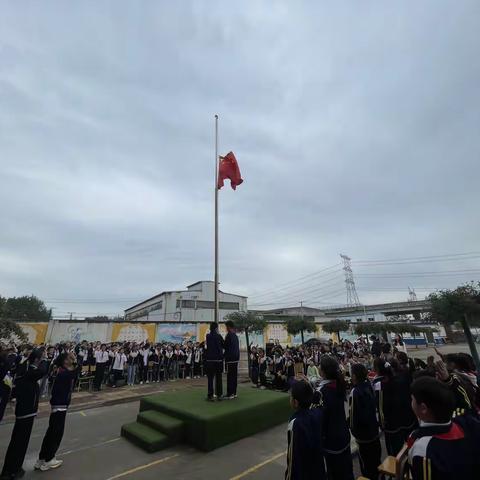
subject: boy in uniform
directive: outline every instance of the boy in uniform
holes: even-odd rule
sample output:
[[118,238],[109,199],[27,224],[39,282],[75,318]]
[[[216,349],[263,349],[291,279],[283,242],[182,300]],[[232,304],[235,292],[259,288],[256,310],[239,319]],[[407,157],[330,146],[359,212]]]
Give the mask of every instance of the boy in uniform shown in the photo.
[[449,480],[455,478],[466,480],[478,479],[480,472],[480,425],[476,417],[468,415],[458,417],[451,421],[455,406],[455,398],[448,386],[431,377],[420,377],[411,386],[412,408],[420,423],[420,427],[411,434],[407,442],[409,463],[413,480]]

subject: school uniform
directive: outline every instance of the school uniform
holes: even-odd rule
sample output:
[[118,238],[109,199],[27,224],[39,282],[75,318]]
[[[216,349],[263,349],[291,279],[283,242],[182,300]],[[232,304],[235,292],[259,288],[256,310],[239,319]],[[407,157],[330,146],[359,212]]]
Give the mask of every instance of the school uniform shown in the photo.
[[417,424],[416,418],[411,408],[410,385],[410,375],[401,373],[392,377],[379,377],[374,380],[374,388],[376,395],[377,406],[381,428],[384,432],[386,449],[389,455],[396,456],[403,446],[406,440]]
[[[207,370],[208,384],[208,398],[210,399],[214,397],[214,392],[219,399],[222,396],[223,390],[222,376],[224,355],[223,351],[224,345],[224,341],[221,335],[217,332],[211,332],[206,335],[206,346],[205,357]],[[215,383],[215,390],[214,387],[214,381]]]
[[173,379],[174,363],[174,352],[172,351],[167,350],[165,354],[165,363],[166,379],[169,380]]
[[318,389],[320,396],[321,405],[324,410],[323,432],[324,452],[326,462],[328,478],[332,480],[353,480],[353,466],[350,445],[350,434],[347,423],[345,413],[345,394],[337,389],[337,384],[335,380],[323,380]]
[[324,480],[326,477],[324,459],[322,447],[322,434],[323,412],[322,408],[313,408],[311,409],[300,409],[295,412],[290,419],[287,432],[287,469],[285,475],[285,480]]
[[376,401],[374,392],[370,382],[367,380],[353,387],[349,399],[349,424],[352,435],[354,436],[358,445],[359,458],[362,475],[371,480],[378,479],[378,466],[381,462],[381,455],[382,451],[379,436],[379,427],[376,415]]
[[413,480],[449,480],[453,479],[470,480],[478,479],[480,475],[480,425],[477,418],[467,415],[456,418],[452,421],[444,424],[421,422],[420,427],[411,434],[407,442],[409,466]]
[[203,353],[201,348],[195,348],[194,353],[193,374],[194,378],[197,378],[196,377],[200,378],[201,374],[202,357],[202,353]]
[[25,362],[17,369],[16,388],[16,401],[15,416],[16,418],[9,445],[6,453],[2,473],[3,477],[14,476],[22,471],[22,467],[27,450],[35,417],[37,416],[39,398],[40,394],[38,381],[42,379],[46,374],[44,366],[35,366]]
[[117,383],[117,381],[121,379],[123,375],[124,371],[124,367],[127,361],[127,357],[124,353],[120,354],[121,353],[117,352],[114,357],[113,368],[112,366],[113,378],[113,386],[115,387]]
[[466,373],[458,372],[453,372],[445,382],[453,393],[455,398],[455,415],[470,414],[476,415],[476,414],[480,413],[480,391],[476,381],[475,375],[470,375]]
[[240,358],[239,340],[237,335],[233,332],[228,332],[225,338],[224,344],[225,354],[225,360],[227,371],[227,397],[236,396],[237,392],[238,374],[238,365]]
[[268,363],[268,358],[265,356],[262,357],[260,356],[258,357],[259,371],[259,382],[261,387],[266,387],[267,384],[266,375]]
[[94,388],[99,391],[101,390],[101,386],[104,379],[105,370],[109,361],[109,354],[107,351],[97,350],[94,355],[95,359],[95,363],[96,369],[95,368]]
[[131,351],[128,356],[127,361],[127,384],[130,385],[134,385],[136,378],[138,363],[138,351]]
[[185,378],[189,379],[191,377],[192,373],[193,351],[189,350],[188,350],[185,355]]
[[54,458],[62,440],[63,436],[67,411],[71,401],[71,396],[76,378],[76,371],[62,368],[59,368],[52,386],[52,390],[50,402],[51,406],[51,412],[49,420],[49,425],[43,440],[39,456],[39,459],[48,462]]
[[2,421],[6,407],[10,398],[13,383],[13,379],[11,375],[10,370],[12,369],[11,358],[8,357],[4,358],[0,358],[0,422]]
[[254,385],[258,385],[259,370],[258,353],[251,352],[250,355],[250,367],[251,371],[250,373],[252,382]]

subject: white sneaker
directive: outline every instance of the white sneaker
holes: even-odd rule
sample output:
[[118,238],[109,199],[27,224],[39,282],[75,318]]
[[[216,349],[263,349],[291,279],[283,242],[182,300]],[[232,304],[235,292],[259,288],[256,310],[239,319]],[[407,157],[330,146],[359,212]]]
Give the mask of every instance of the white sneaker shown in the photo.
[[141,380],[140,385],[143,385],[143,381],[142,382]]
[[43,471],[47,471],[51,469],[54,469],[59,467],[63,464],[63,460],[59,460],[54,457],[54,458],[47,462],[44,462],[43,465],[40,466],[40,470]]
[[34,469],[36,470],[40,470],[42,466],[45,462],[44,460],[38,459],[34,465]]

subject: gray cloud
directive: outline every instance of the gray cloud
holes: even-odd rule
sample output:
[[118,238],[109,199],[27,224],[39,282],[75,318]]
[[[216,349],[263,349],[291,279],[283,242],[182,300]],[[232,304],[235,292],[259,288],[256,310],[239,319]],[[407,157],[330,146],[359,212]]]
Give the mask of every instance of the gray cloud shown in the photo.
[[[34,293],[51,300],[56,312],[115,313],[131,303],[164,289],[182,288],[198,279],[212,278],[213,113],[220,113],[221,151],[235,150],[246,182],[236,192],[221,190],[221,288],[247,294],[261,292],[338,262],[339,251],[358,259],[399,258],[476,251],[480,229],[478,210],[480,95],[480,64],[477,53],[480,7],[476,1],[433,1],[422,2],[328,5],[320,3],[248,2],[234,6],[226,2],[137,4],[116,2],[70,4],[54,1],[19,6],[3,3],[0,21],[0,166],[3,182],[0,191],[0,293],[7,296]],[[462,281],[478,278],[477,274],[387,279],[361,276],[368,273],[423,272],[480,268],[478,256],[464,260],[371,267],[356,265],[361,299],[366,302],[405,298],[407,285],[420,287],[453,286]],[[310,285],[318,297],[294,285],[284,303],[310,299],[312,304],[343,302],[341,271],[329,277],[315,277]],[[282,300],[265,294],[256,303],[275,303]],[[76,299],[77,303],[55,303]]]

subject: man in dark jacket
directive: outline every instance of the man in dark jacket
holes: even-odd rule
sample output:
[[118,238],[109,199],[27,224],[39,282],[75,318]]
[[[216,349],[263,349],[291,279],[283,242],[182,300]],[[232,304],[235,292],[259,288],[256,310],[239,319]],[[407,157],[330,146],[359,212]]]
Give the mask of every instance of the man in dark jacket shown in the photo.
[[[210,333],[206,335],[206,346],[205,355],[208,384],[208,393],[207,400],[212,401],[216,399],[221,400],[223,389],[222,381],[223,365],[224,353],[223,355],[224,341],[222,337],[218,332],[218,325],[215,321],[210,324]],[[215,381],[215,395],[214,392],[214,379]]]
[[238,364],[240,359],[239,340],[236,334],[235,325],[231,320],[226,322],[227,333],[224,344],[225,354],[225,360],[227,371],[227,399],[233,399],[237,397]]
[[27,450],[35,417],[37,414],[39,398],[39,386],[38,381],[46,374],[45,367],[42,363],[44,351],[40,349],[32,351],[29,356],[22,368],[17,368],[16,387],[16,395],[17,401],[15,411],[16,418],[9,445],[5,457],[2,473],[0,477],[1,480],[20,478],[25,473],[22,467]]

